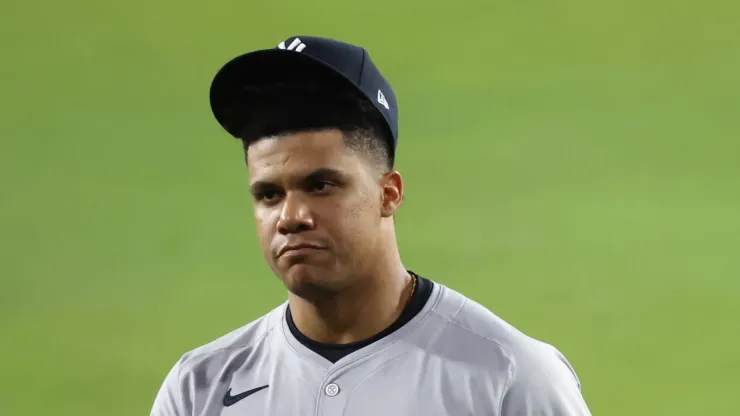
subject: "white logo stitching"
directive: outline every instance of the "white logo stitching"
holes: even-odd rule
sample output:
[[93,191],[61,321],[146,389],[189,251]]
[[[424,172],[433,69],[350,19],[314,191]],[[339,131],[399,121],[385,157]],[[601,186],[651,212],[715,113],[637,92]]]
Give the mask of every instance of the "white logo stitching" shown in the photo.
[[378,103],[379,103],[389,110],[389,105],[384,95],[381,90],[378,90],[378,98],[377,96]]
[[279,49],[288,50],[295,50],[296,52],[300,52],[304,50],[306,46],[299,38],[295,38],[287,48],[285,42],[281,42],[278,46]]

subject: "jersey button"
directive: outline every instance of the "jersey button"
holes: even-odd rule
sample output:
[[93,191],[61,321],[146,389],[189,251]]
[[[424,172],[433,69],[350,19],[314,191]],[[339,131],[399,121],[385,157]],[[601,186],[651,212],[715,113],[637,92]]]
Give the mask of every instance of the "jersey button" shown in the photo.
[[331,383],[332,384],[328,384],[325,388],[325,392],[327,396],[333,397],[337,395],[338,394],[340,390],[338,385],[337,384]]

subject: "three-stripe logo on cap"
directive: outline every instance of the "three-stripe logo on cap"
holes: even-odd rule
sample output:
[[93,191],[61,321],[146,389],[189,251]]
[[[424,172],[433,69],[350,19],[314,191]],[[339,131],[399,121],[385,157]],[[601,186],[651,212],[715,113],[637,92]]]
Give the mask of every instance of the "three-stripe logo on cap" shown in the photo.
[[303,51],[306,47],[306,44],[302,43],[302,42],[299,38],[295,38],[290,44],[290,45],[286,47],[286,45],[284,41],[279,44],[278,47],[279,49],[288,50],[299,52]]

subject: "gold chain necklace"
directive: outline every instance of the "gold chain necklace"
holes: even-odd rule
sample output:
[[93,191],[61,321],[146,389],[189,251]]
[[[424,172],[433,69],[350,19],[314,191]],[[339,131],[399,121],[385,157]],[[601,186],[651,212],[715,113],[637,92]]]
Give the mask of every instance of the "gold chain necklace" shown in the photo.
[[417,284],[418,279],[415,273],[411,272],[410,273],[410,274],[412,278],[412,287],[411,292],[404,308],[410,303],[414,296]]

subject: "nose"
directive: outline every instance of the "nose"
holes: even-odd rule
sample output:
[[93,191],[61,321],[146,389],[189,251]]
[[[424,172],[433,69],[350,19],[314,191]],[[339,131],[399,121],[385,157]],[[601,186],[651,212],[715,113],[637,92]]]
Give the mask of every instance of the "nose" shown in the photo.
[[277,223],[277,229],[279,233],[284,235],[306,231],[313,229],[315,225],[311,211],[309,206],[306,202],[299,194],[292,192],[288,192],[284,199],[279,219]]

